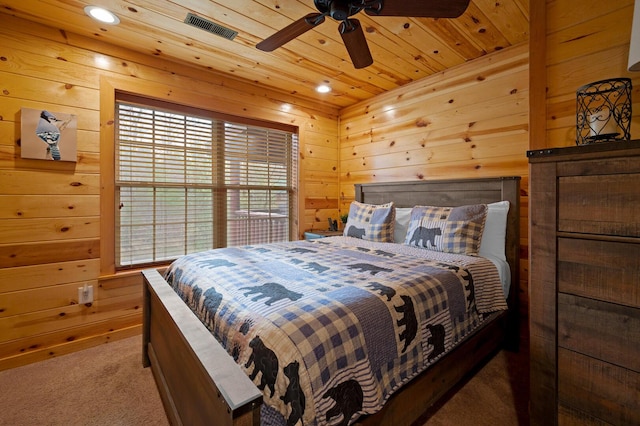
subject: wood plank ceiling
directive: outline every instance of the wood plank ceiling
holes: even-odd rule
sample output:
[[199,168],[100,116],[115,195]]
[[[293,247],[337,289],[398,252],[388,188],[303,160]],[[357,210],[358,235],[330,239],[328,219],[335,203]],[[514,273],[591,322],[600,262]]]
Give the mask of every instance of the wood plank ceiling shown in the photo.
[[[375,63],[363,69],[354,69],[338,32],[338,23],[328,18],[324,23],[272,52],[263,52],[255,48],[256,44],[302,16],[316,11],[312,0],[42,0],[0,0],[0,20],[3,13],[48,25],[66,32],[98,39],[139,52],[197,66],[341,108],[484,55],[529,40],[529,0],[472,0],[466,12],[457,19],[445,19],[389,17],[371,17],[362,12],[355,16],[361,22]],[[188,12],[238,32],[233,41],[183,23]],[[108,8],[120,18],[121,23],[116,26],[101,24],[89,18],[82,9],[91,3]],[[327,94],[319,94],[314,90],[321,83],[329,84],[333,90]]]

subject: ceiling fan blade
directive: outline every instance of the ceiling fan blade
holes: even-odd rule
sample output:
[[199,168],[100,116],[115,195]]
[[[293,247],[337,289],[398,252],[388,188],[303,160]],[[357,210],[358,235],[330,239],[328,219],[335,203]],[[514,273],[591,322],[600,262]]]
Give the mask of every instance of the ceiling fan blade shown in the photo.
[[325,19],[325,14],[311,13],[287,26],[256,45],[259,50],[270,52],[292,40],[322,23]]
[[375,7],[365,8],[365,12],[369,15],[374,16],[391,16],[414,17],[449,18],[458,18],[467,8],[470,0],[383,0],[382,5],[379,10]]
[[340,24],[339,31],[355,68],[359,69],[364,68],[372,64],[373,60],[363,31],[358,19],[347,19]]

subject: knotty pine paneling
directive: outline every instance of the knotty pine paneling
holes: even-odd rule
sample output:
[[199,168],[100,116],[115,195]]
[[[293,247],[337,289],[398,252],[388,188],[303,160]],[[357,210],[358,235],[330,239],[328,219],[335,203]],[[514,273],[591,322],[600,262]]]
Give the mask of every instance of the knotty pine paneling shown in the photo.
[[[100,206],[112,183],[105,181],[101,136],[113,123],[101,122],[104,79],[124,81],[139,94],[206,106],[225,113],[293,125],[299,128],[300,153],[299,176],[300,181],[299,234],[332,216],[338,217],[338,109],[320,102],[314,103],[290,93],[274,91],[258,85],[127,50],[4,14],[0,32],[0,255],[0,370],[48,358],[139,333],[141,324],[142,282],[139,273],[106,274],[104,242],[113,238],[113,213],[105,215]],[[23,107],[75,114],[78,118],[78,159],[76,163],[20,159],[20,112]],[[77,288],[85,284],[94,285],[94,302],[90,306],[77,304]],[[156,91],[158,87],[168,88],[162,93]]]
[[0,362],[0,371],[53,357],[70,353],[115,340],[142,334],[141,311],[133,315],[121,315],[117,317],[99,321],[93,320],[85,324],[69,328],[64,328],[51,333],[39,333],[27,339],[16,339],[0,344],[0,350],[4,355]]
[[99,217],[74,217],[52,218],[18,219],[5,219],[0,222],[0,244],[48,241],[57,241],[73,239],[90,238],[99,238]]
[[[98,195],[76,195],[71,199],[54,195],[0,195],[0,219],[29,218],[53,218],[87,216],[99,216],[99,201],[100,199]],[[42,209],[43,204],[47,206],[47,209]]]
[[544,139],[531,142],[533,148],[573,146],[576,142],[576,90],[583,85],[604,79],[626,77],[631,78],[634,87],[632,97],[634,102],[631,129],[631,139],[638,139],[640,131],[640,74],[627,71],[628,53],[634,4],[634,0],[621,0],[610,2],[589,2],[588,6],[577,7],[577,1],[567,0],[546,1],[545,22],[530,21],[532,27],[546,27],[546,40],[545,55],[537,55],[539,61],[543,61],[546,72],[546,127],[541,134],[546,135]]
[[73,329],[80,326],[89,325],[93,322],[102,321],[107,321],[114,318],[122,317],[141,316],[142,303],[141,296],[133,295],[125,295],[94,301],[93,303],[84,305],[75,304],[68,304],[62,308],[53,308],[17,315],[0,318],[0,326],[4,330],[0,338],[0,343],[5,343],[15,340],[30,338],[42,333],[52,333],[62,329],[69,333],[73,333]]
[[93,239],[69,240],[46,242],[33,242],[27,243],[5,244],[0,244],[0,269],[14,267],[38,265],[52,263],[56,264],[69,261],[96,259],[100,258],[100,241],[98,237]]
[[100,259],[85,259],[65,262],[45,263],[42,261],[34,261],[35,265],[16,267],[6,267],[0,268],[0,293],[4,294],[11,292],[22,291],[72,282],[84,283],[99,276],[100,264]]
[[524,316],[528,311],[528,290],[527,281],[528,205],[526,201],[528,184],[528,163],[526,152],[529,148],[529,89],[528,44],[520,44],[394,90],[342,110],[340,117],[340,212],[347,212],[354,195],[353,184],[369,182],[446,179],[471,177],[522,176],[521,229],[521,241],[522,253],[520,290],[521,310]]

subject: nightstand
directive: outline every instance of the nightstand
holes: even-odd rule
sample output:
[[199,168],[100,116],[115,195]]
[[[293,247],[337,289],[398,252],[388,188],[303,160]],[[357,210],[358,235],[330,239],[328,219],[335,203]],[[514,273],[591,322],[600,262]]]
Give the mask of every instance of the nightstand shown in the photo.
[[311,240],[319,238],[323,238],[333,236],[341,236],[343,235],[343,231],[331,231],[311,230],[313,231],[308,231],[304,232],[304,236],[305,240]]

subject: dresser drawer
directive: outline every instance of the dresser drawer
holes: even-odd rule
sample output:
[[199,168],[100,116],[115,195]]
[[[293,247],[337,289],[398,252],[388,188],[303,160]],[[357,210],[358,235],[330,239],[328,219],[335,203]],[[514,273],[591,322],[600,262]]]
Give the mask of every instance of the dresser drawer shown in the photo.
[[572,407],[567,406],[561,400],[558,405],[558,426],[610,426],[610,424],[606,423],[599,419],[591,415],[589,415]]
[[627,237],[640,237],[640,179],[640,174],[636,173],[623,174],[577,176],[559,177],[558,182],[558,231],[581,233],[611,235]]
[[[590,419],[599,419],[609,425],[640,425],[640,402],[638,386],[640,382],[640,374],[559,347],[558,352],[558,401],[561,408],[560,413],[562,419],[567,410],[563,407],[571,407],[585,414],[582,420]],[[604,424],[600,422],[586,423],[569,422],[560,424]]]
[[640,309],[620,305],[567,294],[558,294],[557,334],[558,346],[596,358],[619,366],[640,373]]
[[557,264],[558,291],[621,304],[633,307],[640,308],[640,243],[632,243],[566,238],[558,238]]

